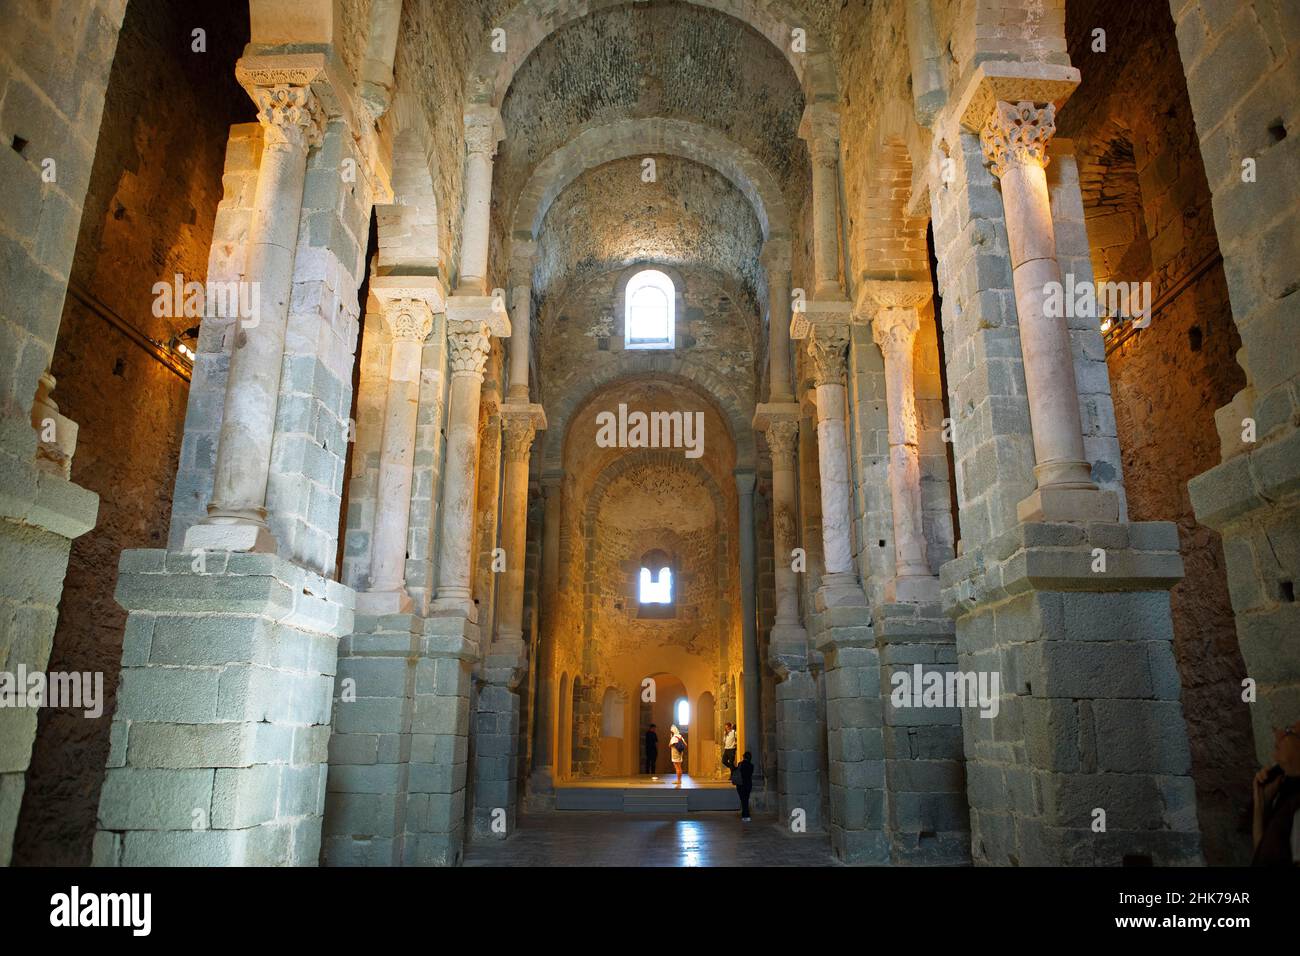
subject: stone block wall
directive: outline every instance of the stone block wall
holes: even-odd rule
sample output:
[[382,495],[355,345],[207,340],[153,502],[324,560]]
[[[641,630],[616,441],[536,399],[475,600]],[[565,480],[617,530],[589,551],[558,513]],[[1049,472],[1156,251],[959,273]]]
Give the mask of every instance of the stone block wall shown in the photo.
[[[1300,100],[1300,16],[1294,5],[1274,0],[1222,5],[1192,0],[1171,0],[1170,5],[1212,202],[1233,316],[1243,344],[1238,358],[1246,373],[1247,387],[1217,415],[1224,462],[1188,483],[1197,519],[1222,533],[1229,588],[1248,679],[1255,681],[1257,696],[1251,707],[1257,761],[1271,764],[1274,728],[1291,725],[1300,713],[1300,670],[1289,641],[1298,621],[1293,587],[1300,569],[1300,364],[1295,347],[1300,280],[1297,275],[1298,213],[1296,105]],[[1254,420],[1256,442],[1243,441],[1246,419]]]
[[[1176,530],[1170,523],[1025,524],[945,565],[941,576],[945,608],[957,618],[958,669],[1000,679],[996,716],[983,717],[977,707],[963,710],[962,721],[974,863],[998,865],[1164,865],[1201,862],[1190,757],[1173,654],[1167,588],[1182,575]],[[1105,549],[1107,570],[1095,571],[1094,547]]]
[[450,619],[423,620],[413,615],[358,616],[355,630],[340,643],[333,730],[329,744],[329,771],[325,808],[323,861],[328,865],[456,865],[462,853],[469,754],[469,707],[472,659],[478,652],[476,632],[457,632]]
[[953,865],[970,861],[970,831],[962,735],[962,712],[954,707],[913,706],[912,696],[900,707],[895,700],[896,674],[906,674],[908,690],[915,684],[918,664],[922,673],[947,675],[957,670],[957,653],[953,623],[944,617],[938,605],[888,604],[878,608],[875,624],[880,656],[886,791],[887,795],[886,824],[892,863],[920,865]]
[[[90,859],[99,789],[104,773],[126,614],[113,600],[118,556],[123,548],[165,544],[172,483],[176,477],[188,383],[181,354],[167,361],[167,344],[201,322],[175,302],[168,314],[155,314],[155,282],[202,281],[206,273],[229,125],[252,112],[252,105],[229,71],[216,66],[233,62],[247,36],[247,21],[221,3],[196,4],[185,11],[162,0],[133,0],[123,21],[111,72],[57,343],[51,365],[60,412],[78,424],[72,480],[101,496],[97,527],[73,544],[49,669],[61,672],[94,672],[104,676],[103,716],[93,719],[74,709],[45,708],[41,714],[15,856],[20,865],[86,864]],[[206,49],[193,51],[191,32],[197,15],[206,27]],[[161,357],[114,323],[122,323],[160,344]]]
[[95,865],[315,865],[319,857],[333,686],[339,636],[352,631],[352,591],[272,555],[137,550],[123,553],[117,600],[130,611],[124,640],[122,675],[94,846]]
[[[19,0],[5,8],[9,24],[0,40],[0,126],[6,148],[0,158],[0,284],[7,291],[0,309],[0,534],[6,565],[0,578],[0,669],[45,671],[50,655],[70,542],[94,525],[98,503],[95,495],[68,481],[61,469],[37,469],[37,440],[30,418],[40,376],[48,369],[54,352],[113,59],[126,0],[101,0],[64,12],[44,3]],[[37,722],[34,708],[7,710],[0,735],[0,865],[9,863]]]

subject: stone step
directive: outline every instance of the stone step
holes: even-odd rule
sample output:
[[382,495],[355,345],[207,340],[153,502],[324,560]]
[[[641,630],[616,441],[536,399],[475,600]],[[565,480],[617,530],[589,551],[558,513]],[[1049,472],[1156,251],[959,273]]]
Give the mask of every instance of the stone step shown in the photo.
[[680,788],[557,787],[555,791],[555,806],[556,810],[599,811],[676,815],[705,811],[738,811],[739,803],[734,787]]

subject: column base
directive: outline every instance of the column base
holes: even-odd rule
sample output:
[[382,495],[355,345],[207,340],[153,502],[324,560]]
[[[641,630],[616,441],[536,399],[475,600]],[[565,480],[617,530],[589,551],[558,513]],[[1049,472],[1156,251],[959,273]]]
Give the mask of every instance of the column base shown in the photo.
[[817,611],[824,611],[830,608],[845,607],[858,607],[865,608],[869,605],[864,591],[854,572],[841,572],[822,575],[821,584],[815,595],[815,603]]
[[1119,518],[1118,494],[1113,491],[1095,488],[1068,488],[1049,486],[1037,489],[1017,505],[1017,517],[1019,522],[1117,522]]
[[529,776],[526,788],[526,805],[530,811],[541,812],[547,812],[555,809],[554,773],[551,766],[535,768]]
[[445,596],[440,594],[429,603],[429,618],[437,617],[462,618],[471,624],[477,626],[478,609],[471,596]]
[[[1167,591],[1182,575],[1176,526],[1166,522],[1022,525],[942,567],[944,609],[955,619],[959,668],[991,682],[997,676],[996,708],[961,711],[974,863],[997,865],[1180,865],[1201,863],[1190,752],[1180,701],[1180,684],[1172,649],[1173,632]],[[1106,556],[1104,565],[1092,556],[1099,550]]]
[[205,523],[199,522],[186,530],[183,547],[187,551],[199,550],[275,554],[278,548],[277,541],[264,524],[244,523]]
[[356,592],[356,612],[372,615],[407,614],[413,611],[414,603],[404,588],[396,590],[368,591]]
[[318,865],[334,679],[339,636],[353,629],[352,590],[273,555],[212,554],[196,572],[190,553],[135,549],[122,554],[116,597],[129,613],[124,639],[121,676],[94,848],[95,865]]

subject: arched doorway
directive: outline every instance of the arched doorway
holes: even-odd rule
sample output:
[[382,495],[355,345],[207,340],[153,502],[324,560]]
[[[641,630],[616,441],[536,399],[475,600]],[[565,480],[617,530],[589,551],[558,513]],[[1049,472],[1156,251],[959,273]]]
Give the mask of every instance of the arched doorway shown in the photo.
[[[644,736],[651,723],[656,725],[658,737],[658,753],[654,768],[656,775],[673,774],[669,749],[670,729],[677,720],[678,704],[689,700],[684,683],[674,675],[661,672],[649,675],[640,683],[639,734],[641,740],[638,753],[641,769],[645,764]],[[688,744],[684,772],[689,773],[693,767],[692,736],[690,728],[690,718],[689,713],[687,726],[681,728]]]
[[572,701],[569,676],[566,671],[561,677],[558,699],[558,717],[556,723],[556,761],[557,775],[562,779],[570,777],[572,769],[571,757]]

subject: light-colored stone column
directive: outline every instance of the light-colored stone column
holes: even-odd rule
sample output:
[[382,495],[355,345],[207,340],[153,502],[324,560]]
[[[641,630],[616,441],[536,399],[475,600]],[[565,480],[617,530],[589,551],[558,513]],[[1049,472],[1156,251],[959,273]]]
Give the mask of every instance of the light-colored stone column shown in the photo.
[[498,111],[489,106],[477,105],[467,110],[464,120],[465,138],[467,154],[465,174],[465,209],[462,225],[460,273],[456,291],[474,295],[485,295],[488,291],[487,279],[493,163],[497,143],[504,137],[503,125]]
[[381,302],[391,338],[391,351],[372,539],[370,589],[357,595],[357,609],[374,613],[395,613],[410,611],[413,605],[406,590],[405,575],[422,350],[424,342],[432,331],[434,313],[446,309],[441,283],[435,278],[389,277],[372,278],[371,290]]
[[447,300],[448,367],[451,376],[439,543],[438,586],[431,610],[436,615],[454,614],[477,624],[477,612],[471,592],[478,431],[481,388],[492,336],[507,337],[511,328],[505,314],[495,309],[490,297],[453,295]]
[[760,704],[760,667],[757,643],[755,592],[755,543],[753,498],[756,478],[752,471],[737,471],[735,475],[739,506],[739,543],[743,669],[744,718],[742,750],[750,750],[756,778],[761,776],[762,759],[761,754],[762,746]]
[[512,306],[511,312],[513,316],[507,401],[512,404],[527,404],[529,400],[529,371],[531,340],[531,281],[535,258],[535,243],[516,240],[511,265]]
[[795,629],[802,633],[800,624],[797,577],[792,568],[792,553],[797,544],[797,526],[798,516],[796,482],[796,460],[800,409],[796,403],[773,403],[759,405],[753,426],[765,433],[772,464],[773,532],[773,546],[776,612],[773,633],[774,640],[778,630]]
[[848,344],[847,303],[843,303],[847,311],[822,314],[796,313],[791,326],[792,338],[806,340],[816,391],[818,448],[825,572],[817,599],[819,606],[851,605],[865,606],[866,602],[853,562],[850,507],[852,486],[849,467],[846,422],[846,355]]
[[1051,316],[1045,308],[1049,285],[1061,283],[1045,169],[1047,145],[1055,131],[1055,106],[1027,101],[1012,103],[995,99],[979,131],[984,154],[1001,183],[1036,464],[1037,490],[1018,505],[1020,521],[1115,521],[1118,517],[1118,497],[1112,492],[1100,490],[1091,478],[1091,467],[1086,458],[1071,343],[1065,315]]
[[790,300],[790,275],[791,255],[789,242],[785,240],[769,240],[763,246],[761,261],[767,272],[769,307],[769,402],[788,403],[794,401],[791,386],[789,346]]
[[275,552],[276,544],[266,525],[266,496],[282,365],[308,151],[321,143],[325,115],[310,85],[282,83],[267,85],[239,74],[256,105],[265,136],[248,238],[244,280],[257,289],[257,307],[251,319],[239,321],[231,354],[209,515],[186,533],[185,549]]
[[839,196],[838,172],[839,154],[839,114],[834,108],[823,103],[816,103],[805,108],[798,134],[807,141],[812,160],[813,238],[815,299],[842,297],[839,280],[839,225],[838,218]]
[[896,557],[895,578],[887,592],[887,599],[911,603],[927,603],[939,600],[938,578],[931,573],[927,560],[921,510],[919,442],[914,380],[914,348],[919,324],[918,307],[932,296],[928,281],[869,281],[862,283],[863,294],[877,306],[872,325],[873,339],[880,348],[884,359],[888,418],[889,478]]
[[503,588],[498,598],[499,602],[496,643],[506,646],[522,646],[524,572],[530,451],[537,431],[546,429],[546,419],[540,405],[515,405],[507,403],[501,409],[503,422],[505,455],[501,542],[506,558]]

